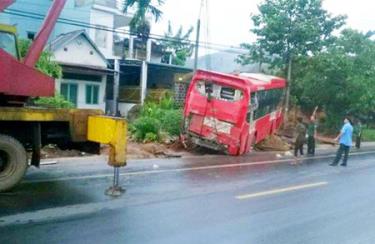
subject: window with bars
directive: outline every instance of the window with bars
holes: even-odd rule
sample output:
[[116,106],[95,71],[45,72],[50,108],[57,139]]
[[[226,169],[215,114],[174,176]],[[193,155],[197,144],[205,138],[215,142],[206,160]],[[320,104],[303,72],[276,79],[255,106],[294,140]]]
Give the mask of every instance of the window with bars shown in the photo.
[[98,104],[99,102],[99,85],[86,85],[86,104]]
[[78,85],[73,83],[61,83],[60,90],[61,95],[67,100],[74,104],[76,107],[77,103],[78,89]]

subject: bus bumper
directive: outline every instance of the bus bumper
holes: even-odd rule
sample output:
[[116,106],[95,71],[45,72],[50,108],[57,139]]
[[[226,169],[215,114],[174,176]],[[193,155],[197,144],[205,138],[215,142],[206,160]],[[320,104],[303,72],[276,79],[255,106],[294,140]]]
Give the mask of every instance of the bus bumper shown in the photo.
[[127,134],[127,124],[126,119],[107,116],[90,116],[88,120],[88,127],[87,140],[103,144],[106,144],[110,146],[110,151],[108,165],[116,167],[126,166],[126,156]]

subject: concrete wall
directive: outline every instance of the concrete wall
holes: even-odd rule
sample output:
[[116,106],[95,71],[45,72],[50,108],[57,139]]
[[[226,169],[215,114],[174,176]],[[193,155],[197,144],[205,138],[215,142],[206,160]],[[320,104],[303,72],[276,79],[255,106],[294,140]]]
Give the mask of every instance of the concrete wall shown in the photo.
[[[103,54],[106,58],[111,59],[113,58],[113,32],[95,29],[90,29],[88,33],[90,37],[98,47]],[[94,9],[92,9],[90,13],[90,23],[99,26],[108,26],[113,27],[114,21],[114,15],[110,13]],[[103,39],[105,40],[104,42],[103,44]],[[100,40],[97,39],[102,39]]]
[[130,109],[137,105],[138,104],[130,103],[119,103],[118,106],[120,112],[122,116],[127,116]]
[[83,35],[81,35],[64,46],[59,47],[54,53],[54,60],[61,63],[77,64],[78,65],[93,66],[106,68],[107,64],[94,48],[87,40]]

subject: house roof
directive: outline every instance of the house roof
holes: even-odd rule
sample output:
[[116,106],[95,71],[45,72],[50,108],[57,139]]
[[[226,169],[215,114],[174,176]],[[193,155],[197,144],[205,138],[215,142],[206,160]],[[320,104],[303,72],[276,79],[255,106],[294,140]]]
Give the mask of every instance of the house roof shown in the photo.
[[52,52],[56,51],[58,49],[63,46],[67,44],[78,37],[78,36],[82,35],[90,44],[100,56],[108,65],[108,61],[96,45],[91,39],[88,35],[84,29],[80,30],[78,30],[66,33],[60,35],[55,39],[50,42],[49,47]]
[[74,65],[66,63],[60,63],[60,65],[64,68],[64,72],[69,73],[91,74],[108,75],[112,75],[114,72],[114,70],[110,69],[103,69],[102,67],[98,67],[85,65],[78,65],[74,64]]

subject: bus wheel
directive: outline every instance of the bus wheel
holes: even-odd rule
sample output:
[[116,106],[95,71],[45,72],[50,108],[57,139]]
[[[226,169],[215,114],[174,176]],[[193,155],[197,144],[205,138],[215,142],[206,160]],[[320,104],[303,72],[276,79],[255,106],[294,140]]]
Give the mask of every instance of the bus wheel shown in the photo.
[[27,154],[22,144],[18,141],[12,137],[5,135],[0,135],[0,192],[6,191],[10,189],[19,183],[24,175],[26,171],[27,167]]

